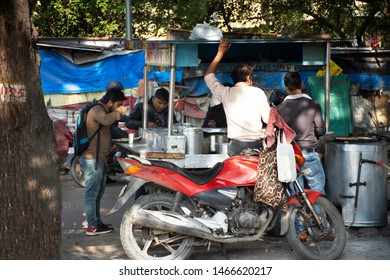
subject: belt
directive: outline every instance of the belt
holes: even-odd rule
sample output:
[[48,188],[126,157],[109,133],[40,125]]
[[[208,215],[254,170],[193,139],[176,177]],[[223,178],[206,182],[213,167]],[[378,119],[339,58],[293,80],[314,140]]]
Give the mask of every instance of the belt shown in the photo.
[[315,149],[316,148],[301,148],[301,151],[305,152],[312,153],[316,152]]

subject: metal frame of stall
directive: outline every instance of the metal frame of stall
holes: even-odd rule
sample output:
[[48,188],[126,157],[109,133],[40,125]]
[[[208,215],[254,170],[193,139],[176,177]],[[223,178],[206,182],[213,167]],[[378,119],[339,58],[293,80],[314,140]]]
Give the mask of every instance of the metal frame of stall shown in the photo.
[[[161,44],[168,45],[170,61],[168,62],[153,63],[148,56],[148,49],[146,53],[146,60],[144,74],[145,83],[144,90],[144,101],[148,90],[148,67],[152,65],[165,66],[170,66],[170,75],[169,90],[170,94],[168,132],[171,136],[173,120],[173,95],[175,88],[175,76],[177,67],[197,67],[194,63],[194,54],[197,54],[197,47],[201,44],[219,44],[219,41],[191,41],[151,40],[152,44],[157,47]],[[329,102],[330,98],[329,94],[330,90],[330,69],[331,43],[334,42],[340,42],[340,40],[243,40],[237,39],[228,41],[233,45],[237,44],[284,44],[289,45],[294,44],[298,44],[302,45],[303,51],[301,63],[298,62],[292,63],[298,65],[305,65],[309,66],[316,65],[321,65],[325,66],[325,120],[327,131],[329,127]],[[143,127],[145,128],[147,124],[147,104],[144,103],[144,118]],[[317,60],[322,56],[323,56],[322,60]],[[195,56],[197,61],[199,56]],[[270,62],[273,64],[277,62]]]
[[[253,56],[252,60],[256,62],[256,57],[260,57],[265,58],[261,52],[266,53],[269,64],[278,64],[304,66],[325,66],[325,110],[324,110],[326,130],[328,132],[329,128],[330,76],[330,66],[331,42],[340,42],[340,40],[247,40],[235,39],[228,41],[233,45],[220,64],[233,62],[240,63],[240,58],[254,52],[259,54]],[[167,127],[168,138],[172,137],[173,129],[173,116],[174,96],[176,80],[176,72],[177,68],[189,67],[198,67],[200,59],[203,63],[211,62],[215,55],[220,41],[194,41],[188,40],[184,41],[166,40],[149,40],[146,52],[146,61],[144,71],[144,102],[143,129],[147,130],[148,91],[149,93],[148,82],[149,67],[154,66],[161,66],[170,67],[168,129]],[[208,168],[213,166],[216,162],[221,161],[227,157],[227,155],[205,154],[199,155],[186,155],[181,158],[170,157],[164,159],[172,162],[183,168]],[[234,45],[240,45],[232,55],[229,62],[229,53],[231,53]],[[295,49],[295,54],[289,57],[288,52]],[[285,59],[280,61],[280,55]]]

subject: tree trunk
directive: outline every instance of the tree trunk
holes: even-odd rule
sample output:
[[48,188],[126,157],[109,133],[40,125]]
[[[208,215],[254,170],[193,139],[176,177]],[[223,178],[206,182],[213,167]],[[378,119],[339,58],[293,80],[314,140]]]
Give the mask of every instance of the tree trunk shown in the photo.
[[55,142],[54,129],[45,107],[39,73],[40,60],[36,48],[36,35],[31,19],[31,0],[0,0],[0,7],[0,179],[0,259],[59,259],[61,242],[61,194]]

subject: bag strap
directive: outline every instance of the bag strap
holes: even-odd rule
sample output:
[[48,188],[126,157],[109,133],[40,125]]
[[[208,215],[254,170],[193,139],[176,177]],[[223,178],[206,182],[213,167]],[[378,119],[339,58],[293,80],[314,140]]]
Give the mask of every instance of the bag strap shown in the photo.
[[278,145],[280,143],[286,144],[287,142],[286,137],[284,131],[284,130],[285,129],[281,128],[277,130],[276,135]]
[[100,129],[104,126],[100,124],[99,127],[98,131],[97,129],[98,135],[97,142],[96,153],[95,168],[96,171],[98,168],[99,157],[100,137]]
[[98,129],[94,132],[90,139],[90,141],[95,137],[97,133],[99,133],[103,126],[104,125],[100,124],[99,125]]
[[[99,155],[100,141],[100,131],[103,127],[102,123],[101,125],[100,123],[98,129],[94,132],[90,139],[90,141],[97,135],[98,135],[97,142],[96,153],[95,166],[95,170],[97,170],[98,166]],[[97,103],[93,106],[99,105],[103,107],[104,108],[103,104]],[[90,110],[92,108],[91,106]]]

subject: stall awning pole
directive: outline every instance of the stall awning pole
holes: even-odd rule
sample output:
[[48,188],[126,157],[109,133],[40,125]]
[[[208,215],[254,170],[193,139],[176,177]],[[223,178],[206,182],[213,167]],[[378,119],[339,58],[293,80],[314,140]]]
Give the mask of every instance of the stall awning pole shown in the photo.
[[144,67],[144,84],[143,103],[143,129],[146,129],[148,120],[147,118],[148,114],[148,108],[149,94],[148,83],[149,85],[148,76],[148,67],[146,64]]
[[171,66],[170,73],[169,94],[168,115],[168,136],[172,136],[173,120],[174,100],[175,85],[176,65],[176,44],[171,44],[170,47],[171,56],[170,63],[170,68]]
[[329,132],[330,116],[330,66],[331,50],[331,46],[330,42],[327,42],[326,49],[326,58],[325,77],[325,100],[324,104],[325,110],[324,114],[325,116],[325,122],[326,132]]
[[126,39],[128,40],[132,40],[132,20],[131,3],[133,1],[129,0],[126,0]]

